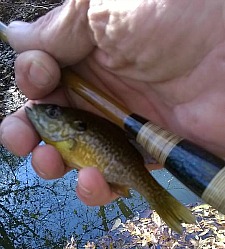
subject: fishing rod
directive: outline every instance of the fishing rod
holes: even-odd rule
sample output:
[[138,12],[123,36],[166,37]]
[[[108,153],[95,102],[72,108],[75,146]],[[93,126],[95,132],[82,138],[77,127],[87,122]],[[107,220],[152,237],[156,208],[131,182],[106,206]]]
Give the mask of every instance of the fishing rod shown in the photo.
[[[154,124],[150,121],[130,111],[115,101],[114,99],[98,89],[91,84],[85,81],[66,67],[62,72],[61,82],[94,106],[129,134],[133,136],[138,144],[139,144],[154,158],[186,186],[206,202],[221,212],[225,214],[225,195],[224,191],[225,187],[225,161],[190,141],[181,137]],[[7,26],[0,22],[0,38],[7,42],[7,37],[6,32]]]

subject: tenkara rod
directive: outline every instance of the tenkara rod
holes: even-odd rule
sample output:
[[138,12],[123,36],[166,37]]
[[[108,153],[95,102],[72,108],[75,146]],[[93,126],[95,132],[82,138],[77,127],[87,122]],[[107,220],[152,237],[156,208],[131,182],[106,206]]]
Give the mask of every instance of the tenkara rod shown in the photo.
[[[101,111],[117,124],[134,137],[137,142],[153,157],[185,185],[205,201],[221,212],[225,214],[225,195],[224,191],[225,187],[225,161],[195,144],[153,124],[144,118],[132,113],[103,92],[83,80],[74,73],[68,69],[62,69],[62,83],[71,89]],[[7,41],[5,24],[0,23],[0,36],[5,41]]]
[[115,123],[122,128],[124,127],[124,121],[130,113],[125,108],[121,106],[112,98],[101,91],[100,91],[95,87],[93,85],[89,84],[69,69],[65,68],[61,70],[61,80],[62,84],[65,84],[75,92],[102,112]]
[[9,42],[8,41],[6,33],[7,25],[6,25],[0,21],[0,40],[1,40],[5,42]]
[[136,142],[140,144],[144,149],[162,165],[186,186],[206,202],[225,214],[225,161],[197,145],[154,124],[142,117],[136,114],[133,114],[110,97],[92,85],[88,83],[79,77],[69,69],[62,69],[62,82],[87,101],[96,107],[107,116],[131,135],[135,138]]

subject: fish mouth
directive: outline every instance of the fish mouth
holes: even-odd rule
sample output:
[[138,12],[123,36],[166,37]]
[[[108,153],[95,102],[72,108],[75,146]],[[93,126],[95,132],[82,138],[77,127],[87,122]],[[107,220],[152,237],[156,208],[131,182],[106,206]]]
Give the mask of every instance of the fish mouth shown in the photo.
[[35,115],[34,116],[33,108],[31,107],[25,106],[25,112],[30,121],[32,121]]
[[46,112],[46,108],[49,106],[53,106],[49,104],[33,104],[29,107],[25,105],[25,112],[28,119],[35,129],[36,131],[43,140],[47,139],[53,141],[59,141],[58,128],[62,126],[61,123],[58,126],[57,120],[53,119],[50,116],[49,118],[47,113]]
[[29,113],[32,112],[32,109],[30,108],[31,107],[25,106],[25,111],[27,115]]
[[46,137],[45,130],[47,130],[47,128],[45,126],[45,122],[43,122],[41,112],[39,109],[40,109],[38,105],[33,104],[31,107],[25,106],[25,112],[28,119],[34,127],[38,134],[42,137]]
[[38,114],[36,105],[32,105],[31,107],[25,106],[25,111],[26,115],[29,120],[35,127],[37,126],[38,122],[39,115]]

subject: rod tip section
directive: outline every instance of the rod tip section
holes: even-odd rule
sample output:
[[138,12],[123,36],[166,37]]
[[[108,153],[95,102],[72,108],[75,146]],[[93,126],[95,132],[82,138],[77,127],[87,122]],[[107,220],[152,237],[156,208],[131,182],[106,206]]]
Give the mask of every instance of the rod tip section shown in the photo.
[[218,172],[212,180],[204,191],[201,197],[204,201],[220,212],[224,214],[225,214],[225,171],[225,167]]
[[7,27],[7,25],[0,21],[0,40],[2,40],[2,41],[7,43],[8,41],[6,33]]

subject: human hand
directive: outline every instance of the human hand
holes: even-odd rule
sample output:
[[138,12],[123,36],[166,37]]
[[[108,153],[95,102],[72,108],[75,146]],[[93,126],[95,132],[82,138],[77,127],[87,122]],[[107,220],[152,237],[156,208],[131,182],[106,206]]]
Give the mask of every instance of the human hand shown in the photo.
[[[163,5],[147,1],[130,1],[129,6],[122,1],[102,1],[102,4],[82,0],[66,2],[63,6],[53,10],[33,24],[16,25],[10,24],[8,31],[9,42],[17,52],[21,53],[16,60],[15,69],[16,78],[18,85],[28,98],[86,109],[96,111],[82,99],[61,88],[54,90],[58,85],[60,77],[60,66],[69,66],[87,80],[111,95],[129,109],[178,134],[189,139],[222,157],[225,156],[224,150],[225,146],[223,127],[224,121],[223,113],[225,101],[223,95],[225,88],[223,81],[225,72],[223,59],[224,51],[223,19],[222,12],[224,8],[223,1],[208,1],[203,5],[195,1],[165,1]],[[39,138],[28,121],[22,108],[16,113],[5,119],[0,127],[1,142],[15,154],[24,155],[33,150],[33,166],[39,175],[48,179],[60,177],[68,171],[55,149],[49,145],[38,147]],[[97,170],[89,168],[80,171],[78,187],[78,195],[87,205],[102,205],[116,197]],[[87,190],[84,195],[83,189]]]

